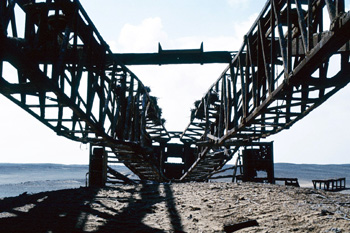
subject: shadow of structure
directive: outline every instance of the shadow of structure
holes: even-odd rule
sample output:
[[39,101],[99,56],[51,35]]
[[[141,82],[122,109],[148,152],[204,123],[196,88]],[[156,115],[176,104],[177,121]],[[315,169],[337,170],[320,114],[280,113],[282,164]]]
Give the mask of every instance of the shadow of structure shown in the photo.
[[4,198],[3,200],[0,200],[0,232],[59,232],[80,230],[77,227],[79,221],[84,221],[86,220],[81,218],[81,213],[85,211],[89,211],[89,200],[92,200],[98,191],[97,189],[80,188],[79,191],[75,190],[64,190],[40,193],[31,195],[23,194],[17,197]]
[[164,186],[166,197],[167,202],[166,203],[170,218],[171,224],[173,228],[174,231],[179,232],[183,232],[183,229],[181,219],[178,212],[176,208],[176,204],[174,200],[173,193],[171,189],[171,186],[167,184],[164,185]]
[[[0,232],[166,232],[170,231],[179,232],[183,232],[180,215],[177,212],[172,190],[170,186],[166,184],[162,185],[156,184],[141,184],[143,185],[121,186],[115,186],[102,189],[84,188],[54,191],[29,195],[23,194],[17,197],[11,197],[0,200]],[[152,214],[169,219],[161,222],[170,222],[163,227]]]
[[[164,230],[164,228],[170,230],[178,232],[183,232],[180,218],[176,210],[171,189],[168,185],[161,185],[164,189],[166,196],[161,195],[160,184],[143,184],[135,188],[136,189],[133,196],[128,199],[128,206],[117,213],[115,209],[111,209],[117,214],[112,219],[103,226],[99,228],[99,231],[108,232],[112,229],[116,230],[116,232],[169,232]],[[158,212],[162,212],[165,219],[168,215],[170,219],[170,226],[156,227],[154,225],[158,225],[154,222],[152,223],[153,227],[145,223],[146,215],[155,213]],[[164,207],[168,209],[161,209]]]

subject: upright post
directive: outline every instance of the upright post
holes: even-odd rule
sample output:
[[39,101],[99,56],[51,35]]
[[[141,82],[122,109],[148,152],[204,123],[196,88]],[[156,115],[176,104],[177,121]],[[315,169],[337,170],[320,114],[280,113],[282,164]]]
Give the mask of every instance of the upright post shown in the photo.
[[90,146],[90,153],[89,174],[89,187],[104,187],[107,179],[107,157],[105,151],[103,147],[98,147]]

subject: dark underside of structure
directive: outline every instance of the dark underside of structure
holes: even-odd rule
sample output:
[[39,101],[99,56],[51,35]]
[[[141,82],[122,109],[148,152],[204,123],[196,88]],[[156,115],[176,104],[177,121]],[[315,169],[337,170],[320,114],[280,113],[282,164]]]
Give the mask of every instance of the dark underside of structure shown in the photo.
[[[78,0],[1,0],[0,5],[0,92],[6,97],[61,136],[90,145],[90,181],[97,185],[104,184],[112,176],[124,183],[133,182],[110,167],[114,163],[122,163],[142,180],[163,181],[204,181],[220,171],[225,164],[235,156],[242,162],[242,173],[236,178],[249,181],[253,179],[274,182],[272,143],[260,142],[265,138],[290,127],[324,102],[349,82],[349,63],[350,13],[345,11],[344,0],[275,0],[267,1],[259,16],[245,36],[242,47],[236,52],[221,51],[203,52],[203,43],[198,50],[163,50],[160,44],[158,53],[142,54],[116,54],[111,51]],[[156,98],[150,95],[150,90],[129,69],[127,65],[207,64],[208,63],[226,63],[227,67],[209,89],[207,93],[195,103],[196,109],[192,110],[190,122],[184,132],[170,132],[166,130]],[[15,8],[23,12],[25,16],[25,32],[23,37],[19,36],[17,30],[19,22]],[[327,73],[333,56],[337,58],[334,75]],[[17,78],[13,79],[5,70],[8,65],[17,71]],[[260,178],[256,176],[258,171],[266,172],[266,177]],[[181,143],[175,144],[169,141],[178,138]],[[238,168],[236,163],[235,175]]]

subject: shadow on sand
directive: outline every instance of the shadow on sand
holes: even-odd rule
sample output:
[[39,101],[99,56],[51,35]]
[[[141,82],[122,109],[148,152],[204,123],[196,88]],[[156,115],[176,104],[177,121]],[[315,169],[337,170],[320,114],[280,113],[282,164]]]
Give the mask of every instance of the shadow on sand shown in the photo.
[[[166,232],[170,231],[179,232],[183,232],[181,219],[177,211],[172,191],[170,186],[166,184],[144,184],[133,186],[115,186],[102,189],[84,188],[46,192],[31,195],[23,194],[17,197],[11,197],[0,200],[0,231],[5,232],[115,232]],[[164,217],[169,218],[170,226],[156,227],[152,224],[145,224],[144,220],[147,214],[155,213],[155,211],[164,211]],[[162,205],[165,209],[159,210]]]

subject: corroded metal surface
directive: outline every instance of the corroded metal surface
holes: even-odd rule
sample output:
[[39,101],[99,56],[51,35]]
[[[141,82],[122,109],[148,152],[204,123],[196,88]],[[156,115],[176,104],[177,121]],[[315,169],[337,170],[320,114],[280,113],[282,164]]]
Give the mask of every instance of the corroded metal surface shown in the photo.
[[[205,171],[207,174],[220,168],[220,164],[211,161],[215,159],[217,154],[223,153],[229,149],[233,151],[243,144],[262,139],[288,128],[324,102],[349,82],[349,42],[350,16],[349,12],[344,12],[344,1],[324,1],[320,0],[300,1],[284,0],[280,1],[268,1],[264,8],[244,39],[244,44],[220,77],[210,88],[203,98],[196,102],[197,107],[193,110],[191,121],[180,140],[196,143],[199,149],[198,158],[194,165],[183,178],[202,169],[202,161],[207,160],[206,164],[214,164]],[[328,74],[331,59],[335,60],[336,71],[334,75]],[[233,153],[227,152],[227,157],[223,156],[222,161],[228,161]],[[331,25],[323,25],[328,17]]]
[[[158,54],[138,54],[131,56],[127,54],[113,54],[78,1],[54,0],[43,2],[31,0],[0,0],[0,92],[58,134],[73,140],[104,147],[142,179],[163,181],[168,179],[163,175],[162,164],[167,142],[173,137],[177,137],[193,151],[190,164],[186,164],[181,180],[205,180],[224,166],[242,146],[267,137],[291,126],[325,101],[348,83],[349,63],[350,13],[345,11],[345,0],[268,0],[259,16],[246,35],[241,49],[234,53],[225,52],[203,53],[203,49],[169,51],[160,49]],[[229,64],[217,81],[211,86],[203,98],[196,102],[189,125],[182,134],[170,134],[164,127],[160,108],[157,104],[157,98],[150,96],[150,91],[121,61],[130,64],[157,64],[221,62],[228,60]],[[25,17],[25,22],[20,22],[16,15],[15,6],[20,8]],[[18,73],[15,78],[3,71],[9,67]],[[17,29],[20,24],[24,24],[25,33],[20,37]],[[331,62],[336,64],[330,73]]]
[[[82,7],[78,1],[49,1],[45,3],[27,0],[1,1],[1,70],[6,66],[17,70],[17,79],[11,79],[10,74],[1,71],[0,92],[58,134],[73,140],[111,148],[117,157],[141,177],[145,179],[161,179],[155,156],[152,146],[153,142],[167,142],[170,138],[164,127],[160,109],[157,104],[156,99],[149,94],[150,90],[127,68],[122,64],[110,59],[113,55]],[[17,30],[17,25],[22,23],[16,18],[14,8],[17,4],[25,15],[25,32],[23,38],[19,37]],[[133,160],[142,165],[132,165]],[[148,172],[144,173],[144,166]]]

